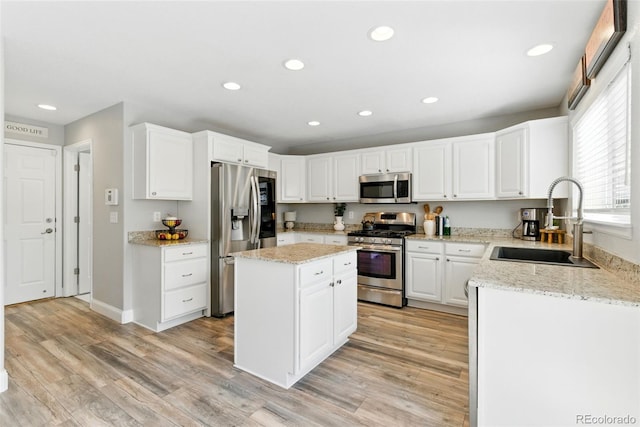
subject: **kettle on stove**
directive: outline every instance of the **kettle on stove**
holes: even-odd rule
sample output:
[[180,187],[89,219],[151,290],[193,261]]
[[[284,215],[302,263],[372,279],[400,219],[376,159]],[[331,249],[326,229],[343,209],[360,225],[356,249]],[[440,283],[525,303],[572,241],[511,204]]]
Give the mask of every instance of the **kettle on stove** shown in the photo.
[[370,215],[366,215],[363,217],[362,224],[362,229],[365,231],[371,231],[374,229],[374,225],[375,217]]

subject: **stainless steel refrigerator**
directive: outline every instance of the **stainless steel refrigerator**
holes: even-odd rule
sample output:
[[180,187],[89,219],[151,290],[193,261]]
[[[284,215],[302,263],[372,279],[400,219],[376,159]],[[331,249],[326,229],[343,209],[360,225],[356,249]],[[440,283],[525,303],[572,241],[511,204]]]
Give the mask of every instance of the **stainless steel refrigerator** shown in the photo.
[[276,172],[237,165],[218,163],[212,163],[211,180],[211,216],[212,220],[211,229],[212,233],[211,240],[211,294],[212,298],[211,311],[212,316],[221,317],[234,312],[234,260],[229,254],[234,252],[276,246]]

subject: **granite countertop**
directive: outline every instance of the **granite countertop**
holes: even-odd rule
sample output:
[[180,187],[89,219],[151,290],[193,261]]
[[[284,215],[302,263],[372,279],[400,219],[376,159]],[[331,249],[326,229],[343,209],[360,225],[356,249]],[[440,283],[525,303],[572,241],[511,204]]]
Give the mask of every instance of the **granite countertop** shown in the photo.
[[129,240],[129,243],[142,245],[159,247],[170,246],[188,245],[195,244],[206,243],[209,241],[206,239],[201,239],[186,237],[188,238],[177,240],[162,240],[140,237],[138,238],[133,238]]
[[[561,245],[536,241],[525,241],[517,239],[493,239],[479,238],[475,240],[469,235],[464,242],[483,242],[489,244],[480,263],[476,268],[469,282],[469,286],[489,288],[530,293],[571,299],[586,300],[605,303],[640,307],[640,288],[631,281],[627,281],[603,269],[574,267],[518,262],[499,261],[490,259],[494,246],[513,246],[546,249],[560,249],[572,251],[572,246],[565,244]],[[450,238],[451,241],[464,241]]]
[[301,264],[336,255],[354,251],[361,249],[357,246],[332,245],[312,243],[299,243],[290,245],[237,252],[229,255],[240,258],[244,258],[274,262],[294,264]]

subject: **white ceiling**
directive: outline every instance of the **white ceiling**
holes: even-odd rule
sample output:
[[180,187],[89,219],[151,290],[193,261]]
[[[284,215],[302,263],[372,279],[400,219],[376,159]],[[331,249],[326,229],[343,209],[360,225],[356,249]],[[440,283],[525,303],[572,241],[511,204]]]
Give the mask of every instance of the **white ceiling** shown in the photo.
[[[2,33],[5,39],[5,110],[7,114],[64,125],[122,101],[162,108],[184,131],[217,130],[272,145],[278,153],[292,146],[374,135],[559,106],[588,38],[606,0],[464,1],[300,1],[114,2],[2,1]],[[396,35],[388,42],[371,42],[367,31],[380,24],[394,27]],[[534,58],[525,56],[526,50],[539,43],[552,43],[555,47],[549,54]],[[281,66],[288,58],[300,58],[306,65],[303,71],[291,72]],[[225,91],[220,84],[231,80],[243,85],[240,91]],[[56,104],[58,111],[49,112],[37,108],[38,103]],[[422,98],[436,95],[441,101],[423,105]],[[363,108],[374,112],[369,118],[356,115]],[[320,120],[321,126],[308,127],[309,120]]]

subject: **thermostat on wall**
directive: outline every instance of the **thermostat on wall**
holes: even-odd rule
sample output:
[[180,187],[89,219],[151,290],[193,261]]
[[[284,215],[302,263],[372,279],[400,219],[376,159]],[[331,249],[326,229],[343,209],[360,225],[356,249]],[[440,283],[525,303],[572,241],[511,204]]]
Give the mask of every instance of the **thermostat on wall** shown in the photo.
[[105,205],[118,205],[118,189],[114,188],[109,188],[105,189]]

